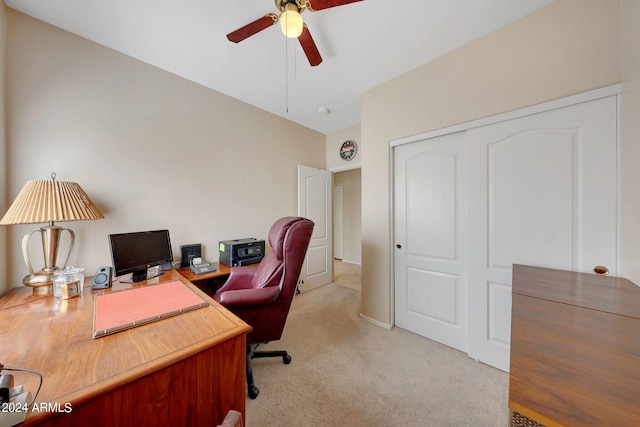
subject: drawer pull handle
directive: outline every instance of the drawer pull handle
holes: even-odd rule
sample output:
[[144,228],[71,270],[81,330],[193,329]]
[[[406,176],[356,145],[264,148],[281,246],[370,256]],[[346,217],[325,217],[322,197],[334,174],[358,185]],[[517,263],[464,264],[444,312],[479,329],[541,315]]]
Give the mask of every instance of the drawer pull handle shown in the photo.
[[593,268],[594,273],[598,274],[599,275],[608,275],[609,271],[605,266],[598,265]]

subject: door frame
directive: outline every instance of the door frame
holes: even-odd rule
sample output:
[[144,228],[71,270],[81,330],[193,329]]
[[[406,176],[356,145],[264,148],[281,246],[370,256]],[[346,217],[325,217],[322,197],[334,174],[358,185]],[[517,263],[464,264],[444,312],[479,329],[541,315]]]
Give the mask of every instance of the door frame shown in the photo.
[[[615,95],[618,99],[618,111],[620,111],[620,95],[622,91],[622,83],[601,88],[527,107],[483,118],[409,136],[394,139],[389,141],[389,164],[390,168],[389,177],[390,199],[392,206],[390,206],[390,228],[391,238],[389,244],[393,246],[395,242],[395,221],[393,205],[395,201],[394,186],[394,146],[408,144],[453,133],[467,131],[471,129],[531,115]],[[389,289],[390,295],[391,327],[395,326],[395,268],[394,251],[390,249],[389,254],[390,275],[391,285]],[[617,246],[616,251],[620,254],[620,209],[618,209],[617,227],[616,234]],[[620,255],[616,260],[616,271],[620,271]],[[620,152],[617,152],[617,168],[620,169]],[[617,141],[618,148],[620,145],[620,133],[618,130]],[[617,197],[620,201],[620,186],[618,182],[618,192]]]
[[[360,162],[356,163],[352,163],[344,165],[334,167],[326,169],[331,173],[332,178],[332,182],[334,181],[334,177],[335,173],[347,171],[351,170],[362,169],[361,164]],[[333,256],[334,258],[333,247],[332,250],[332,260],[334,260]],[[332,216],[334,212],[332,208]],[[336,185],[332,185],[333,188]]]
[[[343,260],[344,256],[343,250],[344,246],[343,219],[343,198],[344,186],[333,184],[333,191],[332,195],[333,199],[332,221],[333,227],[333,242],[332,260],[338,259]],[[335,217],[337,213],[341,214],[339,218]],[[333,179],[333,172],[332,174],[332,181]],[[336,238],[337,235],[340,239]]]

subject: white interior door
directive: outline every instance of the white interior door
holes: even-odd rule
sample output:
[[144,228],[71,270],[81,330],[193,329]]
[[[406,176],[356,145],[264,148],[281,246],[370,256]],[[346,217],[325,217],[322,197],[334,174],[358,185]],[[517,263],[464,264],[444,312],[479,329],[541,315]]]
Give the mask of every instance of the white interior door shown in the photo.
[[298,215],[312,220],[315,225],[307,253],[305,263],[303,267],[302,278],[304,282],[299,291],[304,292],[332,282],[332,178],[330,171],[298,165]]
[[467,351],[466,229],[466,178],[464,133],[457,133],[410,144],[395,147],[394,156],[395,282],[395,321],[396,325],[460,350]]
[[525,264],[585,272],[591,272],[596,265],[605,265],[615,276],[617,266],[617,98],[613,96],[473,129],[468,131],[470,215],[469,270],[470,327],[469,356],[508,372],[509,365],[512,263]]

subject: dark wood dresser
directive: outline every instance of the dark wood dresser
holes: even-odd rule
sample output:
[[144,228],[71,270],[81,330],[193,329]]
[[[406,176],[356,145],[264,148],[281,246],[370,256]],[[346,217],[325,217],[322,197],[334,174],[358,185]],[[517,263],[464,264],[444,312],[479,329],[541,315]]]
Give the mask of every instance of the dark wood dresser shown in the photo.
[[626,279],[519,265],[514,265],[513,272],[511,345],[509,399],[512,426],[640,426],[640,287]]

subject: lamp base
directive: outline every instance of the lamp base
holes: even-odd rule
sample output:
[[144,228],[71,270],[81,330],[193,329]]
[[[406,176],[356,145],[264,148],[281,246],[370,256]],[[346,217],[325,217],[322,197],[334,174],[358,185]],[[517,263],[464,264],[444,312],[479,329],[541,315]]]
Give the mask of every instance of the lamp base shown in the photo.
[[53,284],[54,276],[53,271],[40,271],[33,274],[30,274],[24,277],[22,281],[25,286],[33,287],[33,294],[45,294],[53,292]]

